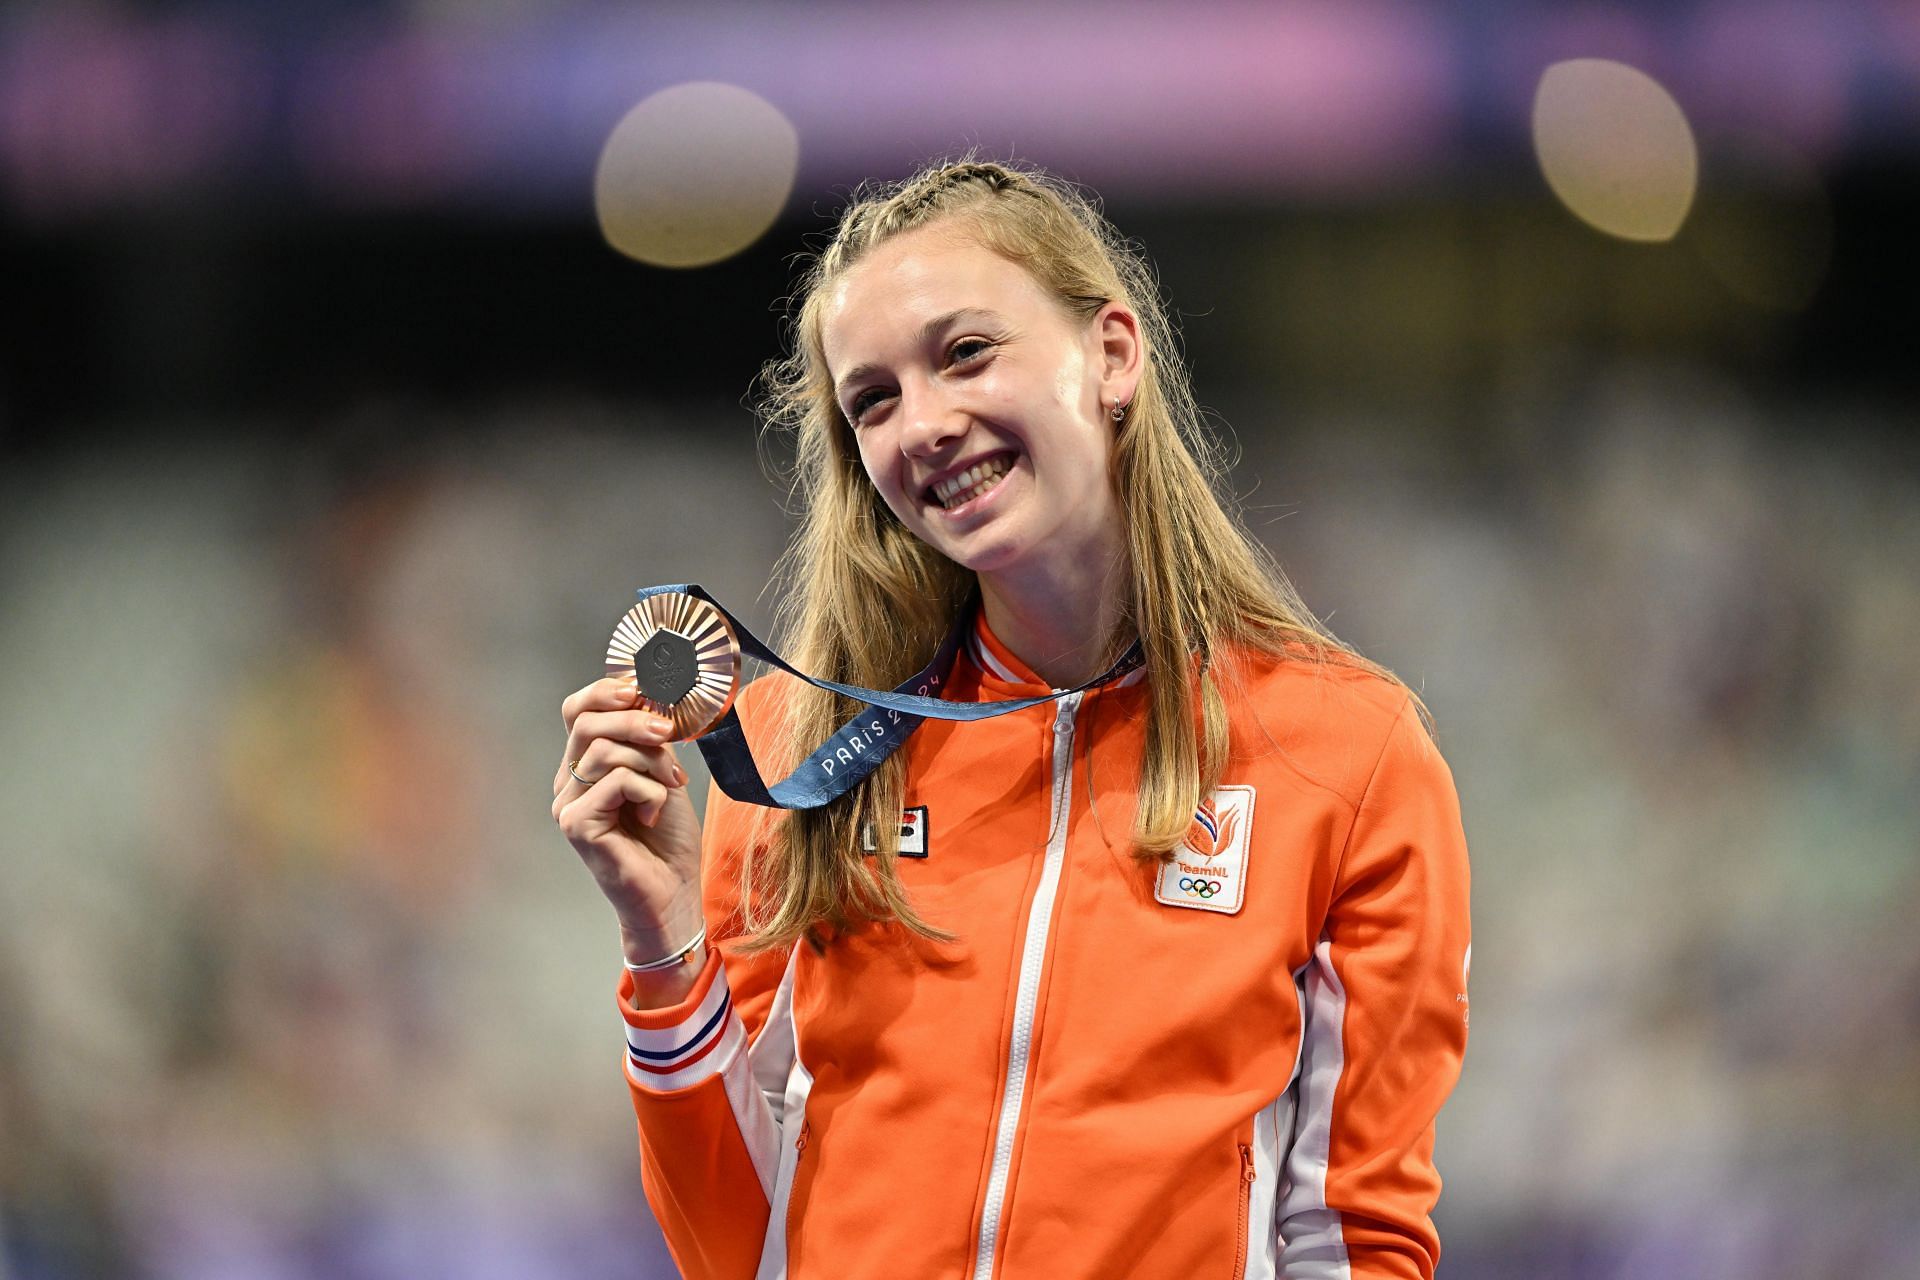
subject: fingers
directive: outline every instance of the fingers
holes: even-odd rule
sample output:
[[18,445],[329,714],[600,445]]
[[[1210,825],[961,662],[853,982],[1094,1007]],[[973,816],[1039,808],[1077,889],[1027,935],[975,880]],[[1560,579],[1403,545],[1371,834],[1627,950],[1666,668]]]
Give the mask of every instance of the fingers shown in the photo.
[[637,690],[632,678],[607,677],[597,680],[567,696],[562,703],[563,723],[570,734],[577,718],[582,712],[624,709],[633,707],[637,700]]
[[668,788],[651,776],[620,765],[580,794],[564,802],[555,801],[555,817],[566,837],[579,849],[585,851],[618,827],[620,812],[624,806],[632,806],[635,820],[648,828],[654,824],[667,797]]
[[687,775],[668,746],[657,746],[641,748],[603,737],[590,742],[577,760],[564,762],[556,773],[554,791],[556,817],[559,808],[616,768],[622,767],[653,778],[665,787],[685,786]]
[[[673,736],[672,721],[649,712],[631,709],[627,710],[583,710],[575,717],[562,759],[566,761],[583,759],[594,740],[607,739],[643,748],[664,746]],[[580,768],[581,776],[591,780],[599,776]]]
[[669,747],[664,746],[641,749],[603,737],[590,744],[575,771],[589,780],[596,780],[618,767],[624,767],[652,777],[663,785],[670,787],[685,785],[686,775]]
[[569,749],[578,749],[568,758],[577,758],[594,739],[609,738],[644,746],[662,745],[672,740],[674,732],[673,721],[643,709],[583,711],[575,719],[568,741]]

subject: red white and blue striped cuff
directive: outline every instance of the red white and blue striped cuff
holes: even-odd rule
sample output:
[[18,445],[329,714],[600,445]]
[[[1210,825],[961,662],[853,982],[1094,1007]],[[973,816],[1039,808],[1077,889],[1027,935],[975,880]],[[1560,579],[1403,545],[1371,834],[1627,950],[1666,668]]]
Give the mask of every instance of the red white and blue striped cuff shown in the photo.
[[710,949],[695,987],[681,1004],[659,1009],[637,1011],[630,1006],[631,976],[622,977],[617,1002],[626,1025],[628,1077],[636,1086],[655,1093],[683,1089],[720,1073],[745,1045],[744,1029],[734,1011],[724,969],[716,952]]

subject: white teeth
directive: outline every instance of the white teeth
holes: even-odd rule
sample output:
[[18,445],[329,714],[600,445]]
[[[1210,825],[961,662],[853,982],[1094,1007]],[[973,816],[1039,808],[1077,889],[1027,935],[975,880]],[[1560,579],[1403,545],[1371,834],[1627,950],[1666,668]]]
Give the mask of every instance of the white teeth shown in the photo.
[[942,481],[933,486],[934,496],[944,508],[953,506],[957,495],[966,494],[966,501],[979,495],[970,491],[982,485],[989,485],[1010,470],[1010,459],[1003,455],[974,466]]

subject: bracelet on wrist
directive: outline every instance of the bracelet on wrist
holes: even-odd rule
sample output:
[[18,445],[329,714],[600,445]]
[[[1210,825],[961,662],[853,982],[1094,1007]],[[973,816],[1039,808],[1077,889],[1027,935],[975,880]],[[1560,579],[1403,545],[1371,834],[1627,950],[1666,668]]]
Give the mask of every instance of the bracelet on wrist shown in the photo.
[[654,972],[672,968],[683,963],[687,963],[705,940],[706,931],[703,925],[687,943],[661,959],[638,964],[628,960],[625,965],[629,971],[636,974]]

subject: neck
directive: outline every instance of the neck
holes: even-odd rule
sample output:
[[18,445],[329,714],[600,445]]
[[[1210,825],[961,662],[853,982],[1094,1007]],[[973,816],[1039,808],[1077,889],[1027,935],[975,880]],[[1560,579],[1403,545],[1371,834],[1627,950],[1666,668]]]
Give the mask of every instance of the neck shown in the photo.
[[1108,647],[1130,594],[1125,548],[1121,545],[1106,554],[1034,571],[983,573],[979,578],[986,621],[994,636],[1053,688],[1072,688],[1101,674],[1113,659]]

